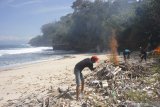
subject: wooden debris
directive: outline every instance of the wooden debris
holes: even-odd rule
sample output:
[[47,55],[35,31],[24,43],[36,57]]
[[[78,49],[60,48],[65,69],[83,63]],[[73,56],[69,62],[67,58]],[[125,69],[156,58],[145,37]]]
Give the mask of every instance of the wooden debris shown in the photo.
[[[67,87],[62,86],[57,89],[58,90],[53,90],[52,86],[48,89],[44,95],[40,96],[37,95],[32,93],[32,94],[24,98],[19,99],[14,101],[8,101],[8,105],[5,105],[5,107],[11,106],[16,107],[24,106],[43,107],[138,107],[136,106],[143,107],[160,107],[160,101],[159,103],[160,95],[159,75],[160,77],[159,70],[154,73],[151,72],[150,68],[153,64],[148,63],[145,65],[134,63],[127,64],[125,63],[121,63],[117,66],[109,62],[106,63],[103,63],[97,68],[95,73],[93,74],[87,75],[85,86],[85,91],[83,96],[79,102],[78,103],[75,99],[74,101],[76,95],[71,92],[75,92],[75,85],[72,85],[69,89],[68,85]],[[56,94],[52,94],[56,92]]]
[[49,107],[49,97],[45,98],[43,100],[43,107]]

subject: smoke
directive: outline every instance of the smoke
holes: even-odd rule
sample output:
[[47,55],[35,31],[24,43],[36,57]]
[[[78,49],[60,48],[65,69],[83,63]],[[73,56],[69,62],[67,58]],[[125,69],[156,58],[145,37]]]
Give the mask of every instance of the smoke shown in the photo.
[[117,47],[118,49],[118,44],[116,38],[116,31],[114,30],[112,30],[112,34],[110,40],[110,44],[111,54],[111,58],[114,64],[117,65],[119,64],[118,56]]

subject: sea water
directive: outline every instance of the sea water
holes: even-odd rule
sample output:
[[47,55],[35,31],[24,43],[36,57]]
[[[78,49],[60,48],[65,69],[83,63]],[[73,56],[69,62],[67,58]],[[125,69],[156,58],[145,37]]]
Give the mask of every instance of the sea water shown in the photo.
[[63,51],[53,50],[53,48],[51,47],[35,47],[31,46],[28,44],[8,45],[2,45],[1,43],[0,48],[0,68],[4,68],[13,66],[22,64],[26,63],[30,63],[34,62],[39,61],[50,59],[56,60],[57,59],[63,58],[65,54],[67,54],[71,52]]

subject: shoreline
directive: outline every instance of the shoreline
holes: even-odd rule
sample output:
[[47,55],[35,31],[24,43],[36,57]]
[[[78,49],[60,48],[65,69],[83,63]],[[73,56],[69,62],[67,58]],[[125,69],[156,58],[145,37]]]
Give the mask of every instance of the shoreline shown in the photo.
[[21,63],[16,64],[8,65],[0,67],[0,72],[11,70],[18,69],[29,66],[30,65],[40,63],[51,61],[62,60],[66,58],[71,58],[77,55],[89,55],[89,56],[94,54],[101,55],[105,55],[103,54],[110,55],[107,53],[99,53],[101,54],[97,53],[71,53],[69,54],[64,54],[58,57],[53,58],[55,57],[51,58],[53,57],[50,58],[42,59],[34,61],[25,62],[20,64]]
[[41,63],[49,61],[61,60],[67,57],[71,57],[73,55],[63,55],[60,57],[61,56],[54,58],[48,58],[34,61],[25,62],[20,64],[21,63],[9,65],[0,67],[0,72],[6,71],[14,69],[19,69],[24,67],[28,65],[36,64],[37,63]]
[[[85,54],[73,54],[65,57],[61,59],[54,60],[50,59],[46,61],[36,62],[38,63],[27,64],[21,65],[18,67],[14,67],[10,69],[0,71],[0,106],[2,107],[14,101],[17,101],[17,99],[24,99],[27,97],[32,95],[33,94],[38,97],[44,97],[50,89],[51,87],[55,94],[57,93],[56,91],[58,87],[62,86],[66,87],[65,86],[71,87],[71,86],[75,88],[75,83],[73,70],[76,63],[85,58],[91,57],[92,55],[96,55],[101,59],[106,58],[106,54],[97,55],[98,54],[94,53],[87,53]],[[83,73],[88,73],[88,71],[87,71]]]

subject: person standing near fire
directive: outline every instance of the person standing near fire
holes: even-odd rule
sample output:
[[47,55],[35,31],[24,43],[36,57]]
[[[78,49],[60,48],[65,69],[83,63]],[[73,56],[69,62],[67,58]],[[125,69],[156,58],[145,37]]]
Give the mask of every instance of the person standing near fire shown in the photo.
[[147,54],[146,49],[145,49],[141,47],[140,48],[140,58],[141,58],[140,62],[142,62],[144,58],[145,62],[146,62],[147,58]]
[[128,49],[125,49],[123,52],[124,61],[126,62],[126,60],[130,58],[130,53],[132,52]]
[[[86,67],[87,67],[92,71],[93,71],[97,68],[95,67],[94,69],[93,64],[95,63],[100,59],[96,56],[92,56],[91,58],[87,58],[77,63],[74,68],[74,72],[76,81],[76,86],[77,84],[76,89],[76,100],[79,100],[79,94],[82,93],[83,93],[84,89],[84,78],[82,72],[82,70]],[[80,87],[81,85],[81,90],[79,89]]]

